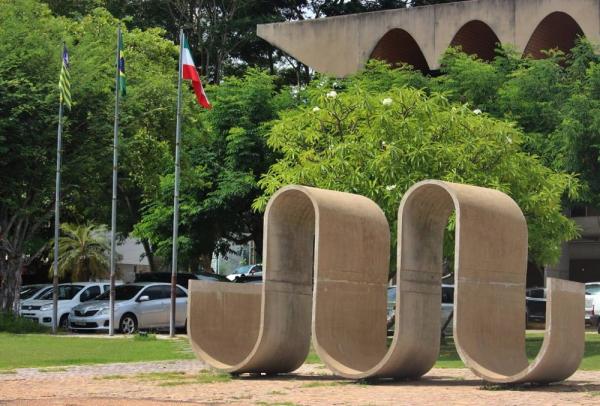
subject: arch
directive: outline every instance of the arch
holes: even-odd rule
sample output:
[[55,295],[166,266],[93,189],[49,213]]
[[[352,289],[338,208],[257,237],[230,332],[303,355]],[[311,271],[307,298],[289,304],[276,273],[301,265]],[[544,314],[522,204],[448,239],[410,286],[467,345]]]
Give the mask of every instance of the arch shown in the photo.
[[418,378],[431,369],[439,355],[441,296],[442,250],[445,226],[452,211],[456,212],[455,243],[455,289],[454,332],[457,350],[465,364],[485,380],[500,383],[551,382],[565,379],[576,370],[584,355],[583,284],[548,278],[547,326],[542,348],[533,363],[529,365],[525,349],[525,284],[528,246],[526,221],[518,205],[503,192],[485,188],[431,180],[417,183],[405,193],[399,208],[397,294],[394,335],[390,347],[386,347],[386,286],[388,270],[390,234],[385,215],[372,200],[357,195],[299,186],[284,187],[271,198],[265,214],[264,284],[254,286],[191,281],[188,308],[188,334],[194,350],[207,363],[230,372],[288,372],[299,366],[307,356],[311,329],[314,348],[321,359],[334,373],[347,378]]
[[575,20],[568,14],[563,12],[558,11],[550,14],[543,19],[534,30],[524,50],[523,55],[532,57],[536,59],[546,58],[542,51],[557,48],[567,54],[574,47],[576,39],[580,36],[584,36],[583,30]]
[[428,72],[429,68],[427,61],[420,47],[411,34],[401,28],[396,28],[389,31],[377,42],[370,55],[370,59],[377,59],[385,61],[392,65],[399,65],[403,63],[408,64],[421,71]]
[[495,56],[495,50],[500,41],[494,31],[485,22],[478,20],[472,20],[463,25],[454,36],[450,44],[451,47],[455,47],[460,46],[464,52],[471,55],[475,55],[482,60],[489,61],[493,60]]

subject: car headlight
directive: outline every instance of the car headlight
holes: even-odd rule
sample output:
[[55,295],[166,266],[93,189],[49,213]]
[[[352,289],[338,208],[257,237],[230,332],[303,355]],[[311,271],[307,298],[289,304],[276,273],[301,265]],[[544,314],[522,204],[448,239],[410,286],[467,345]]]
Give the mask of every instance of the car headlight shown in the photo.
[[51,304],[47,305],[44,305],[40,307],[40,310],[43,311],[47,311],[52,309],[53,307],[53,305]]
[[97,313],[97,315],[108,315],[109,311],[109,309],[107,308],[104,308],[100,309]]

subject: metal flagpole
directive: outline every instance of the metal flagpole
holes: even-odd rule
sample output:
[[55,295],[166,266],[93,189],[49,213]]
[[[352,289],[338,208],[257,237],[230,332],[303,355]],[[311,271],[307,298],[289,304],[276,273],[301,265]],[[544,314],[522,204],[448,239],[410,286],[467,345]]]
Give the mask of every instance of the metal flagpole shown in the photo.
[[184,38],[183,28],[180,31],[180,49],[179,56],[178,79],[176,129],[175,162],[174,206],[173,227],[173,236],[171,288],[170,328],[170,337],[174,337],[175,333],[176,297],[177,266],[178,258],[178,241],[179,203],[180,162],[181,126],[182,93],[181,89],[182,79],[182,57]]
[[63,101],[61,96],[59,104],[59,117],[57,135],[57,146],[56,169],[55,203],[55,216],[54,239],[54,253],[53,276],[53,306],[52,329],[53,334],[57,333],[58,319],[57,321],[58,313],[57,307],[58,303],[58,267],[60,224],[60,198],[61,176],[62,152],[62,134],[63,112]]
[[110,283],[109,306],[109,336],[114,335],[114,316],[115,294],[115,278],[116,256],[116,230],[117,208],[118,157],[118,142],[119,120],[119,86],[120,74],[119,70],[120,54],[120,46],[121,28],[119,24],[117,31],[116,63],[115,86],[115,107],[114,126],[113,149],[112,188],[111,228],[111,243],[110,266]]

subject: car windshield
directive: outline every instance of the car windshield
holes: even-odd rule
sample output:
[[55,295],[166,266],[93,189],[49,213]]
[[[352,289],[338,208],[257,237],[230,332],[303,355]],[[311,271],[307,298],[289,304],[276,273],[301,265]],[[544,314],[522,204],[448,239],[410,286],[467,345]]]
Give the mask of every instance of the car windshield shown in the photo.
[[25,300],[30,298],[40,291],[41,290],[47,288],[44,286],[27,286],[23,287],[20,293],[20,300]]
[[[81,285],[63,285],[58,287],[58,300],[69,300],[73,299],[76,294],[85,287]],[[53,289],[51,289],[43,295],[39,300],[51,300],[53,297]]]
[[[122,285],[115,287],[115,300],[120,301],[129,300],[133,298],[143,287],[142,285]],[[108,290],[98,296],[95,300],[109,300],[110,290]]]
[[243,266],[236,269],[233,273],[236,274],[246,274],[250,271],[253,266],[254,265],[246,265],[248,266]]
[[600,295],[600,284],[594,284],[592,285],[587,285],[585,288],[586,294],[591,295]]
[[388,302],[392,302],[396,300],[396,294],[397,290],[395,286],[393,287],[388,287],[388,292],[387,294],[388,298]]

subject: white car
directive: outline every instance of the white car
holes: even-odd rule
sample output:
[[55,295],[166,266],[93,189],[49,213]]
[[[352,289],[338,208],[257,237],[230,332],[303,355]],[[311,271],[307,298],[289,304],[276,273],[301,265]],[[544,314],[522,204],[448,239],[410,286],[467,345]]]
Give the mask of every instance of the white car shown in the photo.
[[22,306],[23,304],[27,305],[30,301],[38,299],[40,297],[53,287],[51,284],[33,284],[31,285],[22,285],[20,292],[20,297],[19,306]]
[[[68,328],[68,317],[72,308],[83,302],[89,301],[93,299],[109,289],[109,283],[86,282],[84,283],[76,283],[62,284],[58,285],[58,324],[60,328]],[[49,289],[37,299],[29,301],[21,306],[20,315],[25,318],[30,319],[40,324],[47,326],[52,326],[53,308],[53,289]]]
[[585,323],[594,326],[598,326],[599,331],[600,333],[600,326],[599,322],[600,318],[600,282],[591,282],[585,284],[585,301],[586,305],[585,314]]
[[242,266],[236,269],[230,274],[226,276],[230,281],[234,281],[241,276],[253,276],[256,274],[262,275],[262,264],[255,264],[253,265],[248,265]]
[[[141,282],[117,286],[115,290],[115,328],[125,334],[131,334],[141,329],[168,329],[170,322],[171,285],[167,283]],[[70,330],[107,331],[109,327],[109,292],[107,291],[93,300],[79,305],[73,308],[69,316],[69,326]],[[176,313],[175,328],[182,328],[186,326],[187,316],[187,290],[177,284],[176,293]]]

